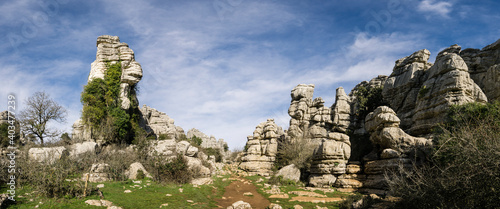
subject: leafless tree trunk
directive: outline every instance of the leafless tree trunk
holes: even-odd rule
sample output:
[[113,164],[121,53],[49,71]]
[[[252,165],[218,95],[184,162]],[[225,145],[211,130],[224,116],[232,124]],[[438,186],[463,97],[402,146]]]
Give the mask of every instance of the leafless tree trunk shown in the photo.
[[49,95],[44,92],[36,92],[30,97],[25,101],[26,107],[19,115],[19,120],[23,129],[28,134],[32,134],[40,139],[41,144],[45,143],[44,142],[44,138],[49,137],[54,137],[59,134],[57,130],[52,130],[47,127],[47,123],[52,120],[58,122],[65,122],[67,113],[66,109],[57,103],[49,97]]

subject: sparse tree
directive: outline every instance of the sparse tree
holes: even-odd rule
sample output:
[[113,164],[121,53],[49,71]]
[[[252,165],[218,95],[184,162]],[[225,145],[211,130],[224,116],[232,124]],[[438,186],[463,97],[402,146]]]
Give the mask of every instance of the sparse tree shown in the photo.
[[66,109],[51,99],[49,95],[44,92],[36,92],[30,97],[25,101],[27,107],[19,113],[19,120],[24,131],[35,136],[40,140],[41,144],[43,144],[45,138],[50,137],[55,137],[59,135],[58,130],[53,130],[47,127],[47,123],[51,121],[61,122],[65,122],[67,113]]

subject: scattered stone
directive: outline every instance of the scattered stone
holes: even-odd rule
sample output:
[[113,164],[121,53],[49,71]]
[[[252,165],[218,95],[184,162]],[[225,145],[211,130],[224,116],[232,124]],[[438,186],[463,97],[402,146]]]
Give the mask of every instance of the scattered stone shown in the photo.
[[201,178],[193,179],[191,182],[192,185],[195,186],[208,185],[213,183],[213,179],[208,177],[206,178]]
[[269,196],[269,198],[276,199],[288,199],[289,197],[289,195],[284,193],[280,194],[274,194]]
[[181,188],[179,188],[179,192],[182,193],[183,191],[183,189]]
[[245,196],[252,196],[254,195],[250,192],[246,192],[242,194]]
[[131,193],[133,191],[129,190],[125,190],[124,193]]
[[167,198],[168,197],[172,196],[172,194],[166,194]]
[[251,205],[249,203],[242,201],[238,201],[234,203],[230,206],[226,208],[228,209],[252,209]]
[[99,184],[95,187],[100,188],[104,188],[105,185],[103,184]]
[[315,203],[322,203],[335,202],[342,201],[342,198],[327,198],[313,197],[301,196],[291,197],[290,201],[306,202]]
[[274,203],[272,203],[266,208],[271,209],[283,209],[282,206],[279,205]]
[[304,208],[300,205],[295,205],[294,204],[293,209],[302,209]]
[[192,200],[185,200],[189,203],[194,203],[194,201]]
[[163,203],[165,204],[160,205],[160,208],[165,207],[166,207],[170,204],[166,203]]
[[319,194],[314,192],[306,191],[292,191],[288,193],[290,194],[294,194],[299,196],[316,197],[328,197],[325,195]]

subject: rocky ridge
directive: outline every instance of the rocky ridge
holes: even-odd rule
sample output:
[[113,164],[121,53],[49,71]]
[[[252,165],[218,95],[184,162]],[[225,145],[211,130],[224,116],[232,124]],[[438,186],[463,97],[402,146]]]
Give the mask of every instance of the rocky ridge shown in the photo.
[[[324,101],[320,98],[313,99],[314,85],[299,84],[291,92],[291,104],[288,111],[291,118],[289,129],[285,131],[281,139],[291,141],[303,139],[309,139],[315,144],[316,148],[313,154],[313,161],[310,168],[309,183],[314,186],[334,186],[344,188],[360,188],[365,191],[383,193],[386,185],[383,176],[385,170],[399,166],[408,167],[424,158],[428,148],[432,145],[432,128],[445,120],[447,111],[451,106],[474,102],[485,103],[500,98],[498,82],[500,78],[500,39],[498,41],[482,49],[467,49],[462,51],[460,46],[453,45],[439,52],[434,64],[429,62],[430,52],[425,49],[417,51],[406,57],[397,60],[390,76],[379,76],[369,81],[364,81],[359,84],[347,95],[341,86],[336,92],[335,102],[330,108],[324,107]],[[368,98],[360,98],[360,92],[380,88],[380,106],[376,107],[365,118],[361,112],[365,107],[360,101]],[[249,136],[247,144],[246,156],[259,155],[256,149],[260,142]],[[252,174],[262,174],[254,171],[260,169],[259,163],[251,163],[247,160],[242,168]],[[360,152],[359,147],[363,144],[371,146],[367,150]],[[268,158],[265,165],[273,165],[272,158]],[[278,148],[282,141],[278,140]]]

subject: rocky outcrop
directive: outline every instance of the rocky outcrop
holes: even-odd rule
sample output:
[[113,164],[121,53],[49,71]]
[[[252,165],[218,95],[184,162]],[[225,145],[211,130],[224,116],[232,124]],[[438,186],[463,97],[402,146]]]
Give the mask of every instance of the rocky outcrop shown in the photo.
[[92,141],[92,138],[91,131],[90,127],[84,125],[82,120],[78,118],[77,122],[76,120],[72,126],[72,138],[73,140]]
[[171,119],[168,115],[153,108],[146,106],[148,105],[143,105],[140,111],[142,116],[139,122],[141,126],[149,133],[153,133],[157,136],[157,140],[161,135],[163,139],[180,139],[184,134],[184,130],[180,127],[174,125],[174,119]]
[[313,84],[305,85],[307,84],[300,84],[291,91],[292,100],[288,112],[291,117],[289,129],[287,133],[291,140],[295,140],[303,138],[311,139],[315,144],[319,145],[322,138],[326,138],[328,135],[328,131],[332,129],[333,125],[331,110],[330,108],[324,106],[324,100],[319,97],[313,100],[314,86]]
[[395,112],[390,108],[386,106],[382,106],[369,113],[365,120],[366,122],[365,127],[370,134],[370,139],[374,147],[372,154],[364,157],[364,173],[366,176],[362,179],[364,188],[374,191],[387,189],[386,180],[384,176],[385,172],[392,169],[397,169],[401,167],[408,169],[412,168],[412,163],[419,163],[418,161],[423,159],[425,154],[432,144],[430,139],[419,137],[414,137],[406,133],[399,127],[400,121]]
[[470,76],[467,65],[459,55],[461,48],[457,44],[443,50],[437,55],[435,64],[428,63],[430,52],[426,49],[418,51],[407,57],[399,59],[396,63],[393,72],[384,85],[383,94],[384,100],[397,114],[401,121],[401,127],[405,130],[414,135],[422,135],[429,134],[433,127],[437,124],[443,122],[446,117],[446,112],[451,105],[463,104],[473,102],[487,102],[486,96]]
[[500,96],[500,91],[497,90],[500,89],[500,39],[495,42],[489,45],[480,50],[478,49],[473,49],[469,48],[462,51],[460,51],[460,55],[468,67],[469,72],[471,77],[479,86],[483,91],[487,97],[489,101],[499,100]]
[[69,146],[69,156],[73,157],[77,157],[81,155],[81,154],[90,153],[96,153],[98,147],[97,143],[93,142],[82,142],[84,143],[79,143],[73,144]]
[[58,160],[64,155],[62,154],[68,150],[66,148],[62,146],[57,146],[59,147],[54,147],[34,148],[30,148],[28,151],[28,155],[30,160],[33,160],[38,162],[53,163]]
[[447,111],[451,105],[459,105],[474,102],[487,102],[487,97],[478,86],[470,77],[467,66],[462,58],[457,53],[461,50],[459,46],[454,45],[440,52],[437,57],[435,63],[426,73],[426,79],[420,88],[415,107],[413,118],[414,123],[408,132],[414,135],[421,135],[429,133],[436,124],[443,122],[446,118]]
[[223,157],[228,156],[229,152],[229,150],[225,150],[228,146],[224,139],[218,139],[218,140],[213,136],[209,136],[195,128],[193,128],[187,131],[186,137],[190,139],[196,136],[197,137],[201,139],[202,141],[200,146],[203,148],[211,148],[220,150],[220,151],[223,156]]
[[[210,176],[215,168],[215,162],[211,162],[207,159],[208,157],[204,153],[199,151],[197,147],[191,146],[189,142],[185,141],[175,142],[177,141],[172,139],[170,140],[158,140],[150,142],[150,151],[149,155],[163,158],[167,160],[171,160],[179,155],[183,156],[186,159],[188,167],[193,170],[198,172],[202,176]],[[210,166],[210,168],[207,167],[201,162],[206,161]]]
[[332,186],[335,182],[338,176],[344,174],[346,171],[346,166],[347,162],[350,157],[351,153],[351,144],[349,140],[349,136],[345,134],[341,133],[329,133],[328,138],[324,138],[321,143],[319,147],[314,150],[313,161],[310,170],[311,174],[309,178],[309,184],[317,187],[328,186]]
[[332,120],[334,127],[334,131],[345,133],[349,127],[351,122],[351,100],[347,95],[342,87],[340,87],[336,89],[336,95],[335,102],[331,109],[332,109]]
[[277,126],[274,121],[274,119],[268,119],[267,121],[259,124],[256,128],[252,136],[247,136],[246,150],[242,158],[242,162],[239,167],[252,175],[256,175],[269,176],[272,172],[272,168],[274,164],[277,152],[278,142],[279,139],[284,137],[284,133],[281,127]]
[[120,93],[121,109],[130,109],[131,102],[129,98],[131,89],[135,85],[140,81],[143,75],[141,65],[135,61],[135,56],[133,50],[129,48],[128,44],[124,43],[121,43],[118,36],[103,35],[97,38],[97,47],[96,60],[91,65],[91,70],[88,79],[88,83],[94,79],[99,78],[104,79],[105,72],[107,69],[107,63],[114,64],[121,61],[122,74],[121,76]]
[[388,104],[391,107],[398,113],[398,117],[401,118],[401,126],[404,128],[409,128],[413,123],[412,118],[416,104],[417,98],[423,82],[425,73],[433,64],[427,62],[431,53],[428,50],[424,49],[413,53],[412,55],[397,60],[392,73],[385,83],[382,94],[384,99]]

